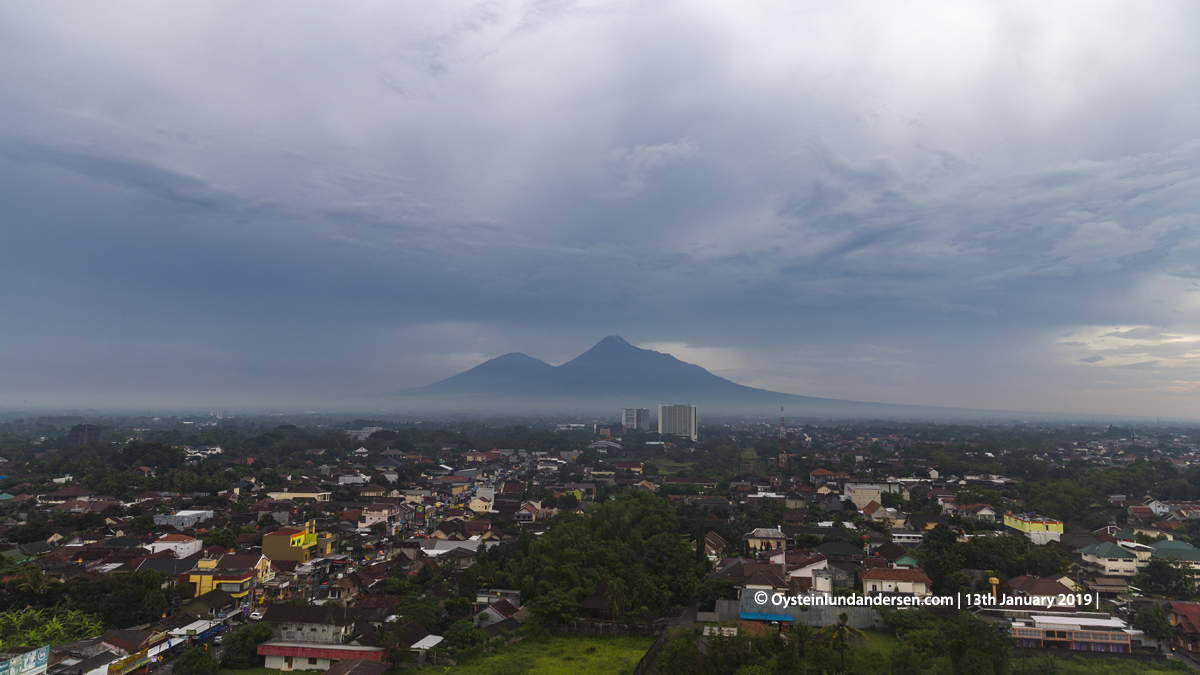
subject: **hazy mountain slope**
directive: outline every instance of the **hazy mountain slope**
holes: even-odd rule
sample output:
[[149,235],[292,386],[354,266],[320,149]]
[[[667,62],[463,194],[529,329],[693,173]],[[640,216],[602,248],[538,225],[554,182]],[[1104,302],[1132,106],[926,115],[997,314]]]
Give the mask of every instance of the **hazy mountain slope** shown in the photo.
[[667,354],[635,347],[618,336],[608,336],[575,359],[556,367],[520,353],[506,354],[437,383],[400,392],[398,404],[405,410],[422,411],[510,413],[514,414],[595,413],[610,416],[621,407],[630,406],[655,408],[660,403],[691,403],[700,406],[702,414],[771,415],[782,405],[792,417],[960,418],[993,416],[985,411],[858,402],[793,395],[742,386]]
[[519,381],[532,379],[552,373],[556,367],[522,353],[510,353],[495,358],[461,373],[435,383],[409,391],[431,394],[476,393],[502,393]]

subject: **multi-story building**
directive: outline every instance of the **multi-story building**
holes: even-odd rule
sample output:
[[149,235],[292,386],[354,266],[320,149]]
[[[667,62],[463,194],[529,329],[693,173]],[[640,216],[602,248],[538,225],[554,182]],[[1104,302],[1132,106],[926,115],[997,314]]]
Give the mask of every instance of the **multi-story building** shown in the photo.
[[300,562],[307,562],[314,558],[328,556],[335,552],[335,542],[334,535],[325,533],[317,533],[315,527],[315,519],[304,523],[304,528],[283,528],[263,536],[263,554],[272,560],[294,560]]
[[333,603],[319,605],[305,605],[271,604],[264,614],[263,621],[273,626],[281,638],[290,642],[313,643],[332,645],[340,645],[353,635],[354,617],[345,608]]
[[214,590],[224,591],[235,599],[245,598],[253,589],[274,578],[274,572],[271,567],[269,559],[264,555],[225,555],[218,558],[204,558],[197,561],[195,568],[180,575],[179,581],[194,584],[194,596],[199,596]]
[[1076,652],[1087,651],[1117,653],[1128,653],[1132,651],[1130,635],[1127,631],[1129,627],[1124,621],[1116,618],[1102,618],[1102,615],[1080,613],[1075,615],[1063,614],[1043,615],[1031,614],[1024,617],[1010,619],[1010,634],[1020,648],[1035,649],[1054,648]]
[[686,404],[675,404],[673,405],[658,405],[658,433],[663,434],[671,434],[686,437],[694,441],[698,438],[698,414],[696,405]]
[[187,530],[192,528],[198,523],[209,519],[213,517],[215,513],[213,510],[183,510],[168,514],[158,514],[153,516],[154,524],[162,526],[170,526],[181,531]]
[[622,411],[622,424],[626,430],[637,430],[648,431],[650,427],[649,408],[624,408]]
[[1102,542],[1079,549],[1082,568],[1091,573],[1106,576],[1132,577],[1138,572],[1138,556],[1122,547],[1110,542]]
[[1063,522],[1039,516],[1034,513],[1017,514],[1007,513],[1004,517],[1004,525],[1023,534],[1037,544],[1043,545],[1051,541],[1059,541],[1063,532]]

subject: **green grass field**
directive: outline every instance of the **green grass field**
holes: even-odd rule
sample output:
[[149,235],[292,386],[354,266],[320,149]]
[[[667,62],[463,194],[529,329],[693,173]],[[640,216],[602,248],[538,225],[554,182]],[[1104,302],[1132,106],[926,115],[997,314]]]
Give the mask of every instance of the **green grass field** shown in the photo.
[[218,675],[280,675],[283,671],[276,669],[262,667],[258,668],[255,668],[240,670],[221,668]]
[[872,652],[887,655],[899,645],[899,640],[889,631],[881,631],[869,629],[864,631],[867,636],[867,641],[860,646],[863,651]]
[[[1078,657],[1057,660],[1060,666],[1059,675],[1137,675],[1143,673],[1167,673],[1190,672],[1189,668],[1178,662],[1169,661],[1146,663],[1116,658],[1094,659]],[[1013,673],[1038,672],[1031,660],[1017,658],[1012,661]]]
[[694,466],[695,462],[672,462],[663,460],[665,461],[655,461],[662,475],[673,475],[683,470]]
[[621,673],[630,673],[653,642],[653,638],[607,637],[584,635],[548,635],[544,634],[484,655],[472,662],[451,667],[439,666],[427,666],[413,672],[423,675],[443,674],[450,675],[555,675],[566,673],[573,675],[617,675]]

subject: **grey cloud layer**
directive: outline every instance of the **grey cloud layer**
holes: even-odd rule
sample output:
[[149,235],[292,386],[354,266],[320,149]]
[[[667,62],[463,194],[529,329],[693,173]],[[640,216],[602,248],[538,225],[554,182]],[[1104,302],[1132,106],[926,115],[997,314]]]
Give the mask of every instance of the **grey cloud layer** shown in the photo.
[[[518,349],[552,361],[569,358],[603,335],[741,351],[736,379],[799,393],[899,402],[1000,408],[1184,415],[1194,408],[1200,360],[1188,339],[1162,343],[1157,334],[1198,335],[1200,118],[1196,8],[1191,5],[1070,4],[840,5],[532,2],[359,4],[343,7],[217,4],[84,6],[69,16],[37,4],[5,6],[0,24],[0,176],[5,177],[0,279],[19,292],[0,338],[11,345],[0,402],[53,399],[81,364],[98,364],[96,381],[72,394],[82,401],[176,400],[302,405],[426,383],[487,357]],[[1129,338],[1119,345],[1102,342],[1115,329]]]

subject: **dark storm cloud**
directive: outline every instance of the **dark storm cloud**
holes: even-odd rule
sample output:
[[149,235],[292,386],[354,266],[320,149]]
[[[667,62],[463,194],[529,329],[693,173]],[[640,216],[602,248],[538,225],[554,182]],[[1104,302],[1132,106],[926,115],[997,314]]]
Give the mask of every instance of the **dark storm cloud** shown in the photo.
[[517,349],[557,363],[615,332],[639,344],[668,345],[740,381],[798,393],[911,403],[1181,415],[1195,407],[1200,306],[1200,96],[1197,10],[1185,2],[1142,8],[1116,4],[843,5],[535,2],[519,5],[484,3],[359,4],[334,10],[278,4],[115,5],[84,7],[69,17],[37,5],[9,5],[0,24],[0,151],[1,281],[15,289],[0,336],[7,346],[0,401],[328,406],[445,377],[489,357]]

